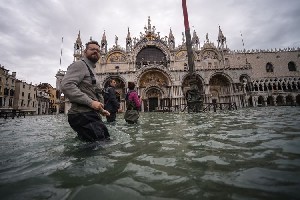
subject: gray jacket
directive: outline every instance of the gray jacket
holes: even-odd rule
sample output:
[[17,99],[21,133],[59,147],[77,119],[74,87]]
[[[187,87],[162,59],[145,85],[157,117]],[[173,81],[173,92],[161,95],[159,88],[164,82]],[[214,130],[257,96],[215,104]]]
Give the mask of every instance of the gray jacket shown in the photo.
[[[93,63],[84,57],[83,59],[75,62],[71,64],[68,68],[66,73],[61,83],[61,89],[65,96],[65,97],[69,99],[72,104],[68,114],[72,114],[84,112],[88,112],[94,110],[90,106],[93,100],[100,101],[103,104],[103,98],[101,94],[98,95],[102,98],[98,100],[96,94],[95,90],[96,88],[100,89],[100,83],[96,76],[94,63]],[[82,60],[84,60],[89,66],[91,70],[95,76],[96,80],[96,85],[92,85],[92,79],[89,71],[86,65]]]

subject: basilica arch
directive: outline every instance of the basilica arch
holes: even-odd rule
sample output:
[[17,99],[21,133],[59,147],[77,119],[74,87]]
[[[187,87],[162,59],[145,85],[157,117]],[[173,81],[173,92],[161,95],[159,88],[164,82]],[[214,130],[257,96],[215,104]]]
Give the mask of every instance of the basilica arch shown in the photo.
[[[187,75],[183,77],[182,86],[183,95],[184,93],[185,95],[188,89],[189,91],[190,87],[190,83],[189,83],[191,79],[192,77],[193,79],[192,75],[188,74]],[[201,76],[197,75],[195,76],[196,78],[196,84],[198,88],[198,90],[202,93],[204,89],[203,82],[204,84],[204,81]]]
[[109,85],[109,81],[110,79],[114,79],[116,81],[116,85],[115,89],[117,93],[117,99],[120,101],[124,101],[126,92],[126,87],[125,89],[126,82],[122,77],[118,76],[110,76],[106,77],[106,78],[103,83],[104,88],[108,87]]
[[231,85],[232,81],[226,74],[222,73],[216,73],[212,75],[209,81],[209,94],[211,103],[230,103],[231,101],[231,97],[232,89]]
[[150,111],[150,112],[158,109],[163,106],[167,106],[169,100],[171,89],[172,82],[170,77],[167,73],[160,69],[156,68],[151,68],[153,69],[146,70],[142,72],[138,78],[138,81],[139,95],[140,93],[143,101],[144,111]]
[[149,46],[143,46],[143,47],[138,53],[136,56],[136,64],[137,68],[142,68],[140,67],[146,66],[152,64],[156,65],[154,64],[162,65],[165,67],[167,67],[168,59],[166,53],[160,48],[156,46],[151,46],[147,45]]

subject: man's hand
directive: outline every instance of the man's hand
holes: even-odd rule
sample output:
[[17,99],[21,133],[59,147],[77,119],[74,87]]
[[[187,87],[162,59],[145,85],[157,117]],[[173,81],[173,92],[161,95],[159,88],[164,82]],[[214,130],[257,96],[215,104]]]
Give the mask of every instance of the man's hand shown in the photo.
[[92,101],[91,105],[91,109],[92,108],[95,110],[99,110],[100,111],[104,109],[103,107],[105,106],[100,102],[96,101]]
[[120,107],[117,112],[121,113],[123,111],[122,107]]
[[99,112],[104,116],[109,116],[110,114],[108,111],[103,108],[105,106],[100,102],[96,101],[92,101],[91,107],[95,110],[101,111]]
[[103,116],[110,116],[110,113],[106,110],[102,109],[104,110],[100,111]]

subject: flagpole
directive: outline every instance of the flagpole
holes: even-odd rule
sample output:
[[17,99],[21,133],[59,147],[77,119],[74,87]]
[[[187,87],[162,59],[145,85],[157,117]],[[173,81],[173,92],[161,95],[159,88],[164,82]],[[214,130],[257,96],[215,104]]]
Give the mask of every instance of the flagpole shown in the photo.
[[193,74],[195,69],[194,64],[194,57],[192,49],[191,38],[189,23],[188,16],[187,8],[186,4],[186,0],[182,0],[182,5],[184,20],[185,31],[186,39],[186,43],[188,58],[189,73]]
[[63,43],[63,38],[62,36],[62,40],[61,43],[62,41],[61,45],[60,58],[60,67],[62,62],[62,57]]
[[197,83],[197,77],[195,71],[194,57],[192,47],[190,29],[189,25],[187,8],[186,4],[186,0],[182,0],[182,5],[184,20],[185,31],[186,39],[186,44],[188,60],[189,74],[190,81],[189,79],[189,81],[190,89],[186,91],[186,96],[188,112],[200,112],[202,111],[203,103],[203,97],[200,93]]
[[243,49],[246,60],[246,64],[248,64],[247,58],[246,51],[243,38],[242,32],[240,30],[242,40],[242,44],[244,49]]

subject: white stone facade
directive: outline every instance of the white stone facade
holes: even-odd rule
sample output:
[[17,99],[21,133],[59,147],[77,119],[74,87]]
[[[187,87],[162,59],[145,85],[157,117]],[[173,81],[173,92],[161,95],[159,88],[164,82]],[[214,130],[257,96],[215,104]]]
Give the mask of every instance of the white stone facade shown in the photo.
[[[288,49],[232,51],[227,47],[226,38],[219,27],[218,43],[216,47],[209,39],[207,34],[204,45],[200,45],[199,39],[195,31],[192,33],[192,45],[194,56],[196,78],[198,87],[204,98],[204,103],[230,103],[234,102],[238,107],[278,105],[300,105],[300,49]],[[96,65],[97,75],[101,81],[102,88],[106,86],[109,79],[114,78],[117,82],[117,89],[123,106],[125,106],[124,98],[127,90],[127,83],[131,81],[136,83],[138,93],[142,98],[142,111],[152,111],[166,107],[182,110],[185,106],[186,102],[185,94],[189,87],[189,80],[187,52],[184,35],[180,44],[176,48],[175,41],[171,28],[169,36],[161,37],[152,25],[149,16],[148,25],[144,29],[144,33],[140,33],[139,38],[132,38],[128,29],[125,48],[121,47],[118,43],[117,37],[112,49],[108,49],[105,32],[102,39],[99,43],[101,47],[101,57]],[[74,61],[80,59],[84,50],[79,33],[76,41],[74,45]],[[59,89],[59,84],[64,74],[61,70],[57,75],[57,84],[56,88]]]

